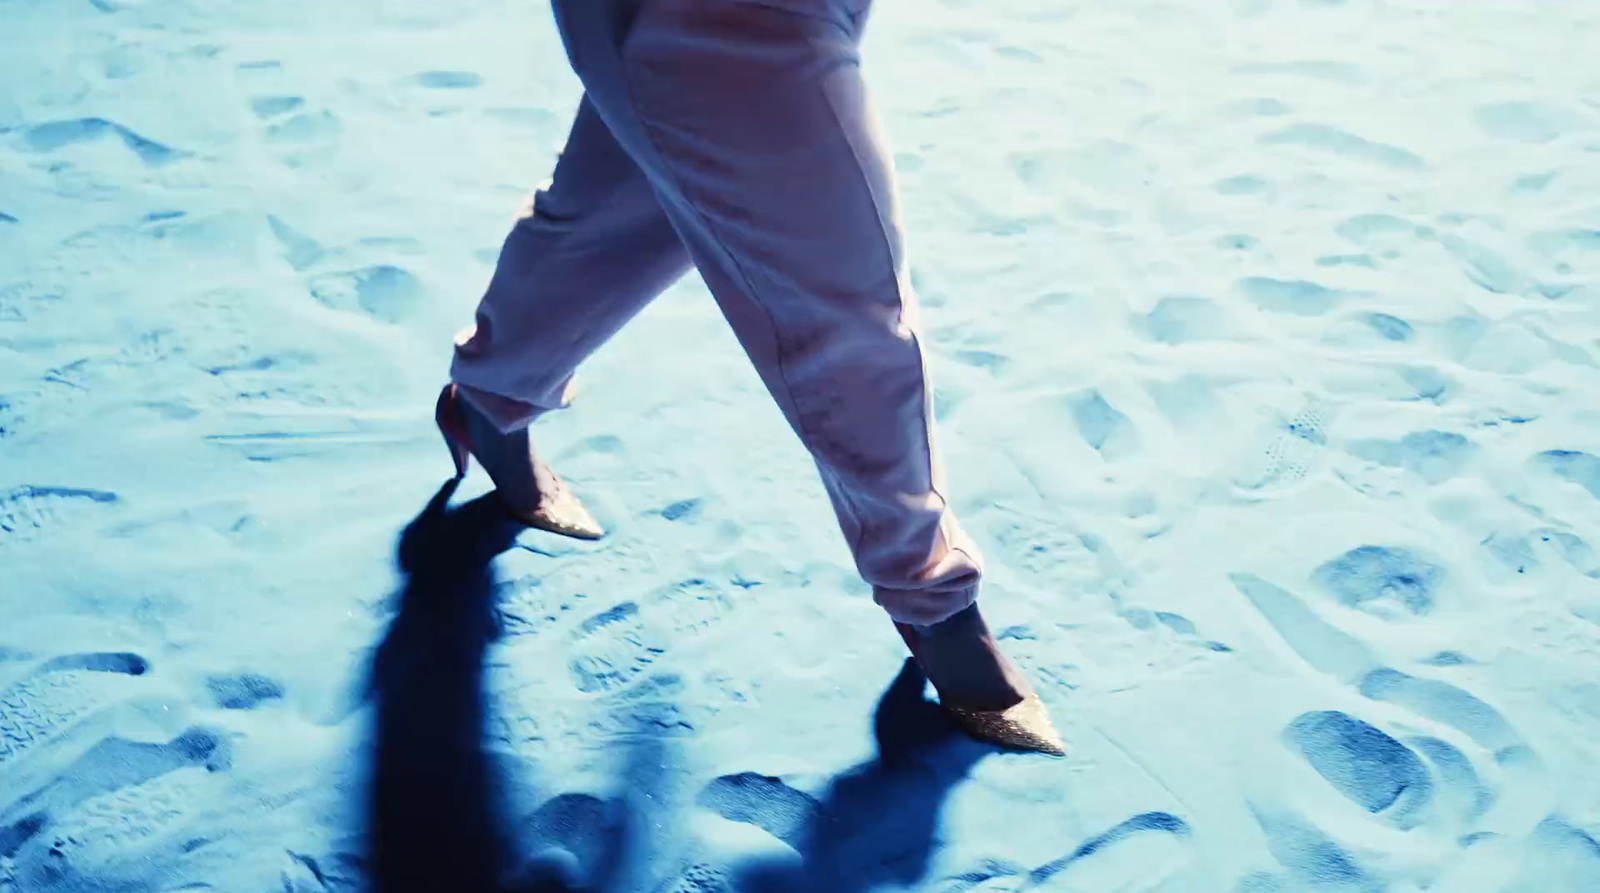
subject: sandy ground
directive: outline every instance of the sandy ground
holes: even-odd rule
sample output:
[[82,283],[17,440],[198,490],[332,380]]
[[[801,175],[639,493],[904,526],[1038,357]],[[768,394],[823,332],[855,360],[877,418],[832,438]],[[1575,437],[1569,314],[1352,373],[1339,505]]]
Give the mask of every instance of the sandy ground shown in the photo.
[[446,363],[518,204],[548,173],[579,93],[539,1],[0,0],[0,891],[258,892],[426,888],[471,891],[558,874],[606,891],[1106,891],[1563,893],[1600,889],[1600,101],[1600,11],[1585,0],[882,1],[868,38],[868,73],[896,148],[954,501],[990,560],[986,609],[1071,740],[1066,761],[999,754],[947,735],[850,564],[819,483],[696,278],[675,287],[584,368],[579,406],[540,425],[537,442],[613,533],[592,547],[503,529],[472,476],[449,511],[420,512],[449,470],[429,415]]

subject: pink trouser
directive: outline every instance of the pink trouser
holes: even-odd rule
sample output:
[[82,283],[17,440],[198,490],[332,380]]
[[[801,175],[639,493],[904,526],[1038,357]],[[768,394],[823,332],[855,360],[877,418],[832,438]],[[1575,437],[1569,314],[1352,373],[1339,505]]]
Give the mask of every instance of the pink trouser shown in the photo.
[[862,82],[857,46],[868,0],[555,0],[554,8],[570,60],[586,91],[550,186],[536,193],[531,211],[510,232],[470,335],[459,342],[451,376],[471,401],[507,432],[569,402],[575,368],[652,299],[695,266],[775,400],[814,457],[860,572],[893,619],[918,625],[939,622],[974,602],[981,560],[947,505],[934,437],[916,304],[908,280],[893,170]]

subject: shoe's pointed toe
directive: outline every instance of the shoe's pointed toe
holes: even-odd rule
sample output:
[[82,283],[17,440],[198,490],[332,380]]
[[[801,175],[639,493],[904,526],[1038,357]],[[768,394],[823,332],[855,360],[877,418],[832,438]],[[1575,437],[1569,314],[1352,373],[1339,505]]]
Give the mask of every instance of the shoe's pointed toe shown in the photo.
[[576,496],[564,486],[560,486],[555,493],[542,501],[539,507],[531,511],[517,513],[519,520],[533,528],[582,540],[600,540],[606,535],[604,529]]
[[1041,753],[1056,756],[1065,756],[1067,752],[1065,742],[1050,718],[1044,704],[1036,694],[1031,694],[1022,701],[1006,710],[992,711],[975,710],[944,704],[944,709],[961,729],[974,738],[1012,750]]

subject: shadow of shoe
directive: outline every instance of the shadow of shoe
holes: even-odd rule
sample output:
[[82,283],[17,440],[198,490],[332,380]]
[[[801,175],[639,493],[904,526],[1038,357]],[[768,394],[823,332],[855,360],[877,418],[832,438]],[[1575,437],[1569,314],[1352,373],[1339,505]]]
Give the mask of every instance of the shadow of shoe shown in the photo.
[[[398,612],[375,655],[370,674],[375,707],[368,841],[372,889],[378,893],[457,891],[464,893],[496,893],[510,863],[511,839],[494,767],[483,747],[485,723],[484,655],[495,636],[493,558],[511,547],[522,527],[507,517],[490,494],[452,510],[447,505],[457,486],[453,480],[440,490],[400,536],[397,559],[405,581],[398,600]],[[553,878],[543,890],[563,890]]]
[[938,704],[925,698],[926,677],[909,658],[879,701],[874,716],[877,758],[836,776],[819,799],[789,787],[780,780],[751,773],[717,779],[701,795],[700,804],[731,820],[754,823],[793,846],[800,855],[799,865],[789,868],[765,866],[741,874],[736,888],[751,893],[859,893],[882,886],[914,887],[927,873],[936,844],[939,816],[950,791],[989,750],[964,738],[946,718]]

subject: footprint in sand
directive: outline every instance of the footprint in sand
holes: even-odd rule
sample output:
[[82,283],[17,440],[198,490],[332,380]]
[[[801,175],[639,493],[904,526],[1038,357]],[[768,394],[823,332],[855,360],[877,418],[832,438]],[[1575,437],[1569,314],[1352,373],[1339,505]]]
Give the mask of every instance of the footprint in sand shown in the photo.
[[1528,839],[1524,849],[1523,860],[1512,883],[1496,893],[1553,893],[1557,891],[1585,891],[1600,890],[1600,841],[1591,833],[1558,816],[1549,816],[1538,825]]
[[1388,314],[1378,313],[1365,313],[1360,319],[1386,340],[1403,343],[1413,341],[1415,334],[1414,328],[1405,320]]
[[1137,429],[1129,418],[1111,405],[1098,390],[1091,389],[1074,394],[1067,399],[1067,404],[1080,435],[1086,443],[1110,462],[1126,458],[1138,451],[1140,440]]
[[1352,161],[1379,166],[1398,171],[1413,172],[1425,169],[1428,165],[1421,157],[1403,148],[1373,141],[1333,127],[1311,123],[1300,123],[1265,135],[1258,141],[1267,146],[1292,145],[1322,152]]
[[629,686],[667,651],[669,643],[684,645],[712,631],[733,608],[733,601],[727,592],[703,579],[694,579],[658,589],[640,600],[621,603],[582,622],[574,632],[568,667],[580,692],[614,692]]
[[1274,492],[1293,485],[1306,478],[1321,458],[1328,442],[1325,429],[1332,415],[1332,406],[1319,398],[1311,397],[1302,409],[1287,419],[1275,425],[1264,435],[1265,447],[1248,460],[1244,469],[1234,477],[1234,483],[1245,489],[1262,492]]
[[1569,531],[1551,528],[1543,528],[1533,531],[1532,535],[1550,546],[1578,572],[1592,578],[1600,579],[1600,552],[1579,536]]
[[[1519,734],[1498,710],[1469,692],[1442,680],[1417,677],[1378,664],[1372,651],[1359,640],[1321,620],[1309,606],[1288,591],[1249,575],[1235,574],[1234,582],[1296,653],[1315,669],[1354,686],[1366,698],[1399,706],[1417,716],[1456,730],[1481,747],[1501,768],[1522,774],[1538,770],[1539,760]],[[1439,784],[1450,784],[1455,801],[1482,798],[1481,786],[1458,770],[1462,768],[1438,747],[1427,751],[1440,765]],[[1339,724],[1323,723],[1319,738],[1329,738],[1328,728],[1339,729]],[[1354,732],[1346,738],[1361,738]]]
[[1423,762],[1414,752],[1376,727],[1338,711],[1322,711],[1302,715],[1291,723],[1284,732],[1284,741],[1302,756],[1326,781],[1347,798],[1371,813],[1382,816],[1405,831],[1420,824],[1419,814],[1433,797],[1433,781]]
[[0,694],[0,777],[4,776],[14,762],[29,752],[66,734],[80,721],[102,708],[126,699],[140,689],[131,679],[145,674],[149,668],[148,662],[138,655],[125,653],[86,653],[59,657],[46,662]]
[[1161,299],[1143,320],[1143,325],[1154,342],[1173,345],[1205,341],[1224,340],[1232,334],[1231,321],[1225,311],[1212,300],[1200,297],[1173,296]]
[[1365,697],[1402,706],[1419,716],[1433,720],[1462,732],[1492,754],[1501,763],[1525,761],[1529,756],[1525,742],[1500,712],[1474,695],[1444,681],[1415,677],[1391,668],[1378,668],[1366,675],[1359,683],[1359,690]]
[[1600,499],[1600,458],[1585,452],[1569,450],[1552,450],[1537,454],[1530,462],[1533,466],[1582,487],[1597,499]]
[[357,270],[327,273],[313,277],[309,284],[310,294],[319,302],[333,309],[349,312],[360,312],[382,322],[401,323],[412,317],[422,304],[424,291],[420,281],[409,271],[393,265],[378,265]]
[[1416,737],[1407,739],[1407,743],[1429,763],[1437,780],[1435,806],[1439,811],[1465,826],[1482,817],[1496,801],[1495,793],[1483,782],[1469,758],[1452,744],[1434,737]]
[[1116,889],[1132,891],[1156,890],[1163,887],[1187,859],[1189,849],[1185,844],[1193,836],[1192,828],[1182,819],[1167,812],[1150,812],[1134,816],[1080,844],[1073,852],[1028,872],[1025,890],[1066,891]]
[[251,112],[258,118],[264,120],[275,118],[297,111],[304,107],[305,101],[303,97],[290,95],[263,95],[254,97],[250,101]]
[[603,861],[614,856],[612,842],[620,832],[624,818],[617,803],[584,793],[562,793],[545,802],[526,821],[522,830],[534,851],[544,850],[546,859],[555,856],[562,861],[568,861],[580,877],[592,877],[601,867]]
[[296,272],[303,272],[321,260],[327,254],[322,246],[313,239],[293,227],[277,216],[268,215],[267,219],[270,229],[283,248],[284,257]]
[[1550,142],[1562,137],[1575,120],[1570,112],[1548,104],[1526,101],[1511,101],[1481,105],[1474,113],[1475,122],[1485,133],[1498,138],[1526,143],[1539,144]]
[[1265,277],[1249,277],[1238,281],[1237,288],[1244,297],[1263,309],[1271,312],[1310,317],[1321,316],[1333,310],[1342,303],[1359,294],[1334,289],[1306,280],[1283,280]]
[[1269,852],[1289,874],[1289,882],[1278,888],[1284,890],[1314,890],[1320,893],[1380,893],[1387,888],[1335,841],[1309,822],[1285,810],[1251,802],[1250,807],[1265,836]]
[[188,157],[189,153],[178,150],[147,138],[118,123],[100,118],[82,118],[45,122],[22,130],[22,145],[25,151],[42,154],[53,153],[71,146],[116,137],[148,167],[160,167]]
[[252,710],[269,701],[282,699],[285,693],[281,684],[268,677],[253,672],[236,675],[212,676],[207,678],[206,687],[212,701],[217,707],[227,710]]
[[666,649],[666,643],[643,623],[638,604],[630,601],[619,604],[584,621],[574,633],[568,665],[573,681],[580,691],[590,693],[615,691],[634,681],[652,665]]
[[87,522],[94,507],[116,504],[120,499],[115,493],[85,489],[26,485],[0,494],[0,548],[40,538],[53,530]]
[[343,128],[341,120],[329,110],[315,111],[302,111],[290,117],[275,121],[265,131],[266,142],[279,145],[298,145],[331,141],[341,133]]
[[1433,610],[1446,577],[1445,568],[1410,549],[1365,544],[1319,566],[1312,574],[1311,580],[1346,606],[1392,620],[1408,614],[1423,615]]
[[1520,270],[1503,256],[1487,247],[1457,236],[1447,234],[1439,237],[1439,243],[1462,264],[1466,275],[1486,291],[1497,294],[1517,294],[1529,290],[1534,284],[1533,278]]
[[433,70],[419,73],[411,77],[414,83],[425,88],[447,90],[468,89],[480,86],[483,81],[482,76],[469,71],[447,70]]
[[12,849],[19,876],[38,883],[48,879],[59,889],[82,889],[111,880],[107,874],[140,875],[183,852],[192,839],[184,833],[218,794],[219,775],[231,765],[228,745],[220,732],[196,727],[161,745],[108,737],[68,767],[54,781],[25,800],[30,814],[1,832],[14,837]]
[[988,861],[961,874],[945,878],[936,889],[939,893],[999,893],[1003,891],[1069,891],[1092,890],[1149,891],[1180,889],[1168,885],[1188,856],[1186,843],[1194,834],[1185,820],[1166,812],[1149,812],[1132,817],[1085,841],[1068,854],[1030,870],[1008,862]]
[[805,847],[807,836],[821,814],[821,805],[815,797],[791,787],[778,778],[747,772],[715,778],[696,797],[696,804],[730,821],[754,825],[798,851]]

